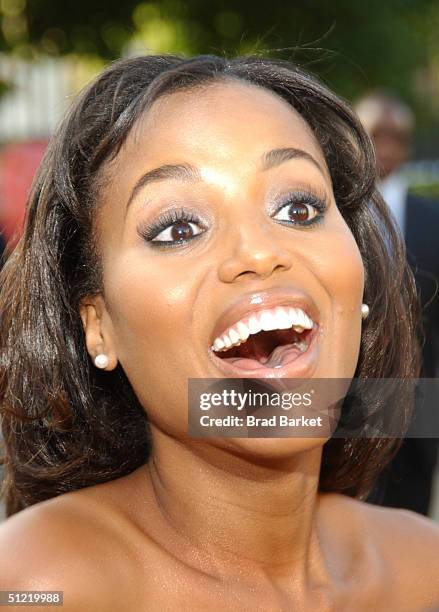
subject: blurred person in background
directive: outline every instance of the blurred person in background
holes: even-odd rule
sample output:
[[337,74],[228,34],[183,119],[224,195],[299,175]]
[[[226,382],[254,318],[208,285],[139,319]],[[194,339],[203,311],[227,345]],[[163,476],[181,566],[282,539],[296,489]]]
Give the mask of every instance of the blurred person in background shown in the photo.
[[12,251],[19,239],[23,228],[26,204],[28,198],[35,173],[43,157],[48,142],[46,138],[34,139],[30,137],[22,141],[8,143],[1,146],[0,151],[0,229],[5,247],[8,245],[8,252]]
[[[392,212],[393,216],[405,238],[408,260],[414,272],[422,306],[423,340],[423,377],[435,377],[438,368],[439,306],[438,288],[439,268],[439,243],[436,238],[439,227],[439,203],[410,193],[407,179],[402,171],[402,166],[409,158],[415,121],[411,109],[396,96],[388,92],[376,91],[357,101],[355,110],[372,139],[375,147],[379,180],[378,187]],[[437,460],[437,439],[407,437],[387,471],[383,472],[377,492],[379,497],[375,500],[385,506],[407,508],[425,515],[430,511],[433,481]]]

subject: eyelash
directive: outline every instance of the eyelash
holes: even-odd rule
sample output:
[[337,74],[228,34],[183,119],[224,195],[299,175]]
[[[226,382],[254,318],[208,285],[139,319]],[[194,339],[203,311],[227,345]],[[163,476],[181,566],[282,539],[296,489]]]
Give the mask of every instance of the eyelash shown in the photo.
[[182,245],[202,235],[203,232],[195,236],[189,240],[169,241],[154,241],[152,240],[164,230],[181,221],[185,221],[191,223],[196,223],[201,226],[203,226],[203,224],[199,217],[194,213],[184,208],[170,210],[164,213],[153,223],[149,225],[144,225],[139,228],[139,232],[143,238],[153,246],[158,248],[163,247],[173,247]]
[[[154,223],[142,225],[138,231],[142,238],[148,242],[155,248],[173,248],[186,244],[202,235],[204,231],[197,234],[189,239],[173,241],[153,241],[161,232],[179,222],[184,221],[190,223],[195,223],[205,230],[205,226],[197,214],[184,208],[180,208],[167,211],[160,216]],[[303,204],[311,206],[316,210],[318,214],[310,220],[292,222],[294,221],[277,220],[281,225],[309,227],[322,221],[328,204],[325,196],[319,197],[308,191],[298,191],[288,195],[274,211],[272,216],[276,215],[279,211],[288,206],[295,204]]]

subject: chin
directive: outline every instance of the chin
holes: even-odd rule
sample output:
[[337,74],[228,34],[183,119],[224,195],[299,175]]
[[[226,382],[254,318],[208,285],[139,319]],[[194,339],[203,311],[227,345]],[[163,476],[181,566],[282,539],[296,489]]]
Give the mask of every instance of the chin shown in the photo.
[[[293,459],[298,454],[309,451],[318,449],[322,449],[328,438],[315,438],[309,437],[305,438],[293,437],[284,437],[280,438],[238,438],[228,439],[226,444],[229,451],[244,456],[250,461],[265,460],[273,460],[275,461]],[[224,447],[224,439],[220,445]]]

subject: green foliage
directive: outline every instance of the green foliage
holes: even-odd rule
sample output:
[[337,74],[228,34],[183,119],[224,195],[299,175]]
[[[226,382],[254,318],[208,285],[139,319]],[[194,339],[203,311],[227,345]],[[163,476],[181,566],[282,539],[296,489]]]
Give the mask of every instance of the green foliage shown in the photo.
[[0,99],[9,88],[7,84],[3,81],[0,80]]
[[423,196],[435,201],[439,202],[439,182],[434,182],[436,183],[431,183],[423,185],[418,185],[410,187],[410,192],[416,195]]
[[[95,55],[110,61],[125,52],[158,52],[236,54],[255,52],[269,53],[298,61],[319,75],[346,98],[352,99],[372,87],[386,86],[395,89],[410,102],[417,104],[422,96],[417,89],[423,88],[423,72],[435,67],[439,72],[439,5],[437,0],[372,0],[365,2],[346,0],[294,0],[273,0],[267,4],[258,4],[249,0],[238,0],[228,3],[223,0],[164,0],[156,2],[133,0],[76,0],[72,2],[49,0],[0,0],[0,50],[12,50],[22,53],[39,51],[55,54],[73,52]],[[428,104],[422,110],[423,116],[436,112]]]

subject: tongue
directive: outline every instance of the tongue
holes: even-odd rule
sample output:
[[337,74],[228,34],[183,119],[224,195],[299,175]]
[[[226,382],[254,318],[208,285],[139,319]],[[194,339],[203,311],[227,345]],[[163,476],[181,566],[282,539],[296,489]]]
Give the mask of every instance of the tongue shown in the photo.
[[297,356],[301,354],[300,348],[292,344],[288,344],[286,345],[282,345],[275,347],[268,357],[260,357],[258,360],[244,357],[228,358],[227,360],[232,362],[239,368],[252,370],[261,369],[261,367],[268,368],[277,368],[282,366],[283,362],[286,357]]
[[301,352],[297,348],[291,344],[287,344],[289,345],[284,345],[275,347],[274,349],[266,360],[264,358],[259,361],[266,367],[272,368],[276,367],[280,367],[282,364],[283,358],[287,352],[289,353],[291,349],[296,349],[299,354]]

